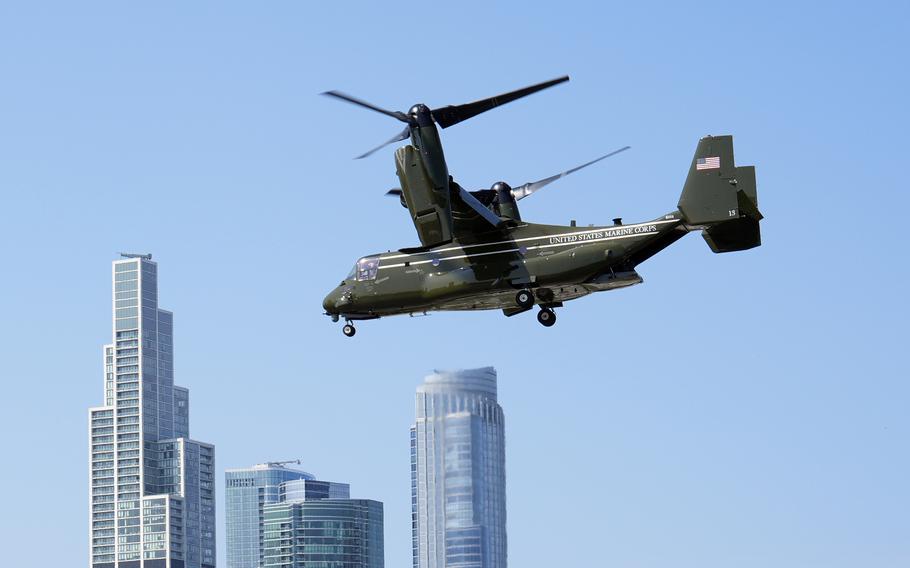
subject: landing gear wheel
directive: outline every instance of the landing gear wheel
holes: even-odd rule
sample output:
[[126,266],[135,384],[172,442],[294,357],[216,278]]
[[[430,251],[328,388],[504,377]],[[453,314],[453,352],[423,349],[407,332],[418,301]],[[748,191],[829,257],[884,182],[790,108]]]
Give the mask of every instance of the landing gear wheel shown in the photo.
[[523,309],[527,309],[531,308],[534,304],[534,297],[533,293],[529,290],[520,290],[515,297],[515,301],[518,306]]
[[345,324],[343,328],[343,332],[345,336],[349,337],[353,337],[355,335],[356,331],[355,327],[353,325],[349,324]]
[[540,310],[537,316],[538,322],[544,326],[549,327],[553,326],[556,322],[556,315],[554,311],[548,308],[545,308]]

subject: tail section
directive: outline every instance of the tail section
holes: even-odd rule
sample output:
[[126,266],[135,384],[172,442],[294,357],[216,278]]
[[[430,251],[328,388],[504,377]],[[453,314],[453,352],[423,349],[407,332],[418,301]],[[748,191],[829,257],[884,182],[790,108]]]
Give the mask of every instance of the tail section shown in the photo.
[[758,247],[761,243],[759,221],[763,218],[758,209],[757,192],[754,166],[735,167],[732,136],[708,136],[699,141],[678,205],[679,209],[688,225],[703,230],[703,236],[714,253],[738,251]]

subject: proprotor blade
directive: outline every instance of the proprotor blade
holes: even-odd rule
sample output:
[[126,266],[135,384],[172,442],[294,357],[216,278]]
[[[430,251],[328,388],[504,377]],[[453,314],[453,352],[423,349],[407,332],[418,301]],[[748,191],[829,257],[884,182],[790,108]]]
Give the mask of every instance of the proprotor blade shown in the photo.
[[430,111],[434,119],[441,128],[446,128],[494,108],[569,80],[568,75],[559,78],[493,97],[455,106],[448,106]]
[[629,149],[631,146],[625,146],[579,166],[549,177],[533,182],[527,183],[512,189],[512,194],[515,199],[519,200],[535,192],[549,184],[563,177],[600,161],[604,159]]
[[404,130],[399,133],[392,138],[378,146],[361,155],[356,157],[355,159],[361,159],[367,157],[373,153],[386,146],[395,142],[401,141],[407,139],[410,135],[410,128],[405,126]]
[[327,91],[322,93],[323,95],[339,99],[392,117],[403,122],[408,123],[410,122],[407,115],[404,112],[387,110],[362,100],[338,91]]

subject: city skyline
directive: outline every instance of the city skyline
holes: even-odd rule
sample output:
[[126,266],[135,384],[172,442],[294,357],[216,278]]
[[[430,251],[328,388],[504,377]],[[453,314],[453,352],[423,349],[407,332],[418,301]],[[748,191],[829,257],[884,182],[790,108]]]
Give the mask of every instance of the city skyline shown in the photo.
[[[174,385],[173,313],[158,307],[158,265],[149,254],[120,253],[120,259],[112,261],[112,342],[102,347],[104,406],[89,408],[90,534],[90,568],[216,568],[216,511],[214,445],[189,439],[189,388]],[[350,484],[317,480],[312,473],[286,467],[286,462],[268,462],[245,468],[225,468],[227,568],[295,568],[315,559],[341,563],[352,568],[380,568],[384,567],[383,510],[382,501],[350,498]],[[320,526],[319,550],[337,537],[339,553],[313,552],[293,534],[313,534],[313,526]],[[352,538],[339,536],[353,531],[360,535]],[[349,527],[336,530],[337,522]]]

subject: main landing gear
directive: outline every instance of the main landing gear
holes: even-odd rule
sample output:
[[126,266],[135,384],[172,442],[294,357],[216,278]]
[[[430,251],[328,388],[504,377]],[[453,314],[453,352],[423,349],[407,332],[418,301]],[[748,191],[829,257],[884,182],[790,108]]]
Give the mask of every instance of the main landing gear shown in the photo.
[[346,323],[343,327],[343,331],[344,335],[348,337],[352,337],[354,336],[356,332],[356,328],[350,323]]
[[540,324],[546,327],[552,327],[556,322],[556,314],[552,309],[544,307],[538,312],[537,319]]
[[533,306],[535,301],[533,293],[529,290],[524,289],[517,292],[515,297],[515,301],[518,307],[524,309],[529,309]]
[[[537,319],[540,324],[546,327],[550,327],[554,325],[556,321],[556,315],[551,306],[561,306],[562,304],[557,302],[553,304],[553,292],[547,289],[540,289],[539,296],[541,300],[541,308],[537,315]],[[508,308],[503,311],[508,316],[509,316],[529,310],[534,306],[536,301],[534,293],[528,289],[522,289],[517,292],[515,296],[515,303],[518,308]]]

